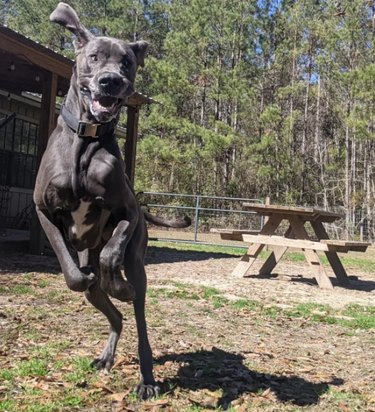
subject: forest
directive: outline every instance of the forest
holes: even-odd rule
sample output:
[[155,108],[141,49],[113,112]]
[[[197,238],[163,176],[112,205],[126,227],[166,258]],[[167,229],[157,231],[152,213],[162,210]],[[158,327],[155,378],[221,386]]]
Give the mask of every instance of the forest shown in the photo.
[[[345,213],[345,227],[349,235],[363,233],[370,239],[375,239],[375,116],[375,55],[374,50],[375,28],[375,1],[369,0],[145,0],[68,0],[82,18],[84,24],[96,34],[117,37],[130,41],[142,39],[150,42],[149,53],[145,68],[139,70],[136,89],[158,101],[141,110],[135,188],[140,190],[222,196],[261,198],[270,197],[273,203],[315,206]],[[72,37],[59,26],[49,23],[48,16],[56,5],[57,0],[0,0],[0,22],[17,31],[73,59]]]

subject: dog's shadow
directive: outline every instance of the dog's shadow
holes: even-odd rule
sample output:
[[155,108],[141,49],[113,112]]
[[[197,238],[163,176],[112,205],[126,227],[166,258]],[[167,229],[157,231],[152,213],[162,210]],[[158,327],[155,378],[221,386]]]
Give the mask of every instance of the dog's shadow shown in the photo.
[[343,380],[336,378],[329,382],[313,383],[297,376],[286,376],[261,373],[250,370],[243,363],[245,358],[241,355],[228,352],[214,347],[212,351],[204,350],[177,354],[173,353],[155,359],[156,364],[162,365],[168,362],[176,362],[180,364],[176,377],[168,380],[163,384],[172,388],[177,387],[195,391],[206,389],[213,391],[221,390],[222,395],[218,400],[215,407],[220,407],[224,410],[228,409],[232,401],[239,399],[242,395],[262,393],[269,388],[279,401],[291,403],[300,406],[304,406],[317,404],[321,395],[325,393],[330,385],[341,385]]

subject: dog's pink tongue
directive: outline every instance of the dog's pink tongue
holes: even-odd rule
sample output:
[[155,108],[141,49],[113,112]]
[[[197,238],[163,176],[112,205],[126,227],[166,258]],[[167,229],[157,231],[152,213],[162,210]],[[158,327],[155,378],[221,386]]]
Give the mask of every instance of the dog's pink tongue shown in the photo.
[[106,110],[106,107],[102,106],[99,101],[100,100],[93,100],[92,103],[92,105],[95,111],[101,111]]

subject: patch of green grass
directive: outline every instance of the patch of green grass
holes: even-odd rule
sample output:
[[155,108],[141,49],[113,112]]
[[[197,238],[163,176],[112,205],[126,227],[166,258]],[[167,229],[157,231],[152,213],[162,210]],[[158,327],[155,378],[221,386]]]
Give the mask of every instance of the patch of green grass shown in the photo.
[[7,399],[3,399],[5,400],[0,400],[0,411],[3,412],[12,412],[17,410],[16,407],[16,402],[12,399],[13,400]]
[[88,379],[94,370],[93,366],[91,364],[91,360],[87,358],[74,358],[73,361],[73,371],[66,376],[66,380],[72,383],[76,384],[80,384]]
[[311,302],[309,303],[300,304],[290,310],[284,311],[285,315],[292,317],[302,317],[313,321],[331,324],[336,324],[355,329],[370,329],[375,328],[375,307],[363,306],[355,304],[348,305],[342,310],[336,310],[327,305],[322,305]]
[[223,296],[218,289],[211,287],[203,286],[199,287],[179,282],[172,282],[175,289],[161,288],[150,288],[148,292],[148,296],[154,299],[158,297],[171,298],[187,300],[196,300],[203,299],[213,305],[214,309],[218,309],[225,306],[228,306],[235,310],[241,310],[246,309],[255,312],[259,315],[275,319],[281,316],[303,318],[310,321],[331,324],[336,324],[350,328],[357,329],[368,329],[375,328],[375,307],[365,307],[358,305],[350,305],[341,310],[336,310],[327,305],[318,304],[313,302],[301,303],[290,309],[284,309],[274,305],[265,305],[261,302],[243,298],[232,301]]
[[350,305],[346,306],[343,312],[343,316],[347,316],[353,319],[338,319],[340,324],[353,328],[364,329],[370,329],[375,328],[375,306],[362,306],[355,304]]
[[36,346],[32,348],[31,352],[33,356],[37,357],[39,359],[52,360],[52,358],[62,350],[66,349],[70,347],[70,343],[67,341],[57,341],[59,342],[44,343],[46,344]]
[[15,375],[13,370],[7,369],[5,370],[1,370],[0,373],[0,381],[12,381]]
[[10,294],[17,295],[24,295],[33,294],[34,290],[33,289],[30,285],[22,284],[14,284],[16,285],[11,285],[4,287],[0,287],[0,293],[6,295]]
[[71,393],[64,397],[61,402],[62,406],[69,407],[78,407],[83,405],[83,397],[78,394]]
[[185,243],[175,242],[153,241],[148,242],[149,247],[155,247],[166,248],[171,249],[171,252],[176,251],[192,251],[208,253],[215,253],[226,254],[230,255],[239,256],[243,255],[244,250],[248,248],[247,246],[243,246],[233,247],[225,245],[221,246],[214,245],[198,244]]
[[53,412],[57,411],[59,407],[58,403],[54,402],[53,402],[45,404],[35,403],[34,403],[27,406],[27,412]]
[[275,318],[276,318],[282,314],[282,310],[280,307],[274,306],[263,306],[261,310],[261,314],[268,317]]
[[45,287],[49,286],[50,282],[48,282],[48,281],[44,279],[40,279],[38,282],[38,287],[41,288],[47,288]]
[[222,307],[227,305],[229,301],[228,299],[224,297],[219,295],[215,295],[210,299],[213,304],[214,308],[217,309],[221,308]]
[[39,377],[48,375],[47,361],[43,359],[30,359],[32,360],[25,361],[21,361],[16,367],[16,374],[21,377]]
[[35,328],[30,326],[29,329],[24,332],[24,337],[29,340],[36,341],[39,339],[40,339],[41,335],[40,331]]
[[367,410],[367,402],[365,398],[362,394],[358,393],[354,393],[350,391],[340,391],[335,388],[329,388],[327,392],[324,396],[328,399],[330,403],[339,404],[340,406],[340,410],[342,410],[342,407],[345,406],[345,410],[358,411],[363,411]]
[[239,310],[245,309],[248,310],[252,311],[259,310],[260,305],[261,306],[260,302],[248,299],[237,299],[235,300],[230,302],[230,304],[234,309]]
[[345,267],[351,267],[355,268],[360,269],[369,273],[371,273],[375,272],[375,261],[370,260],[366,255],[361,254],[357,254],[357,256],[341,256],[341,259]]
[[17,377],[39,377],[46,376],[48,373],[47,361],[42,359],[34,359],[30,360],[17,362],[12,368],[5,370],[0,371],[0,380],[11,382]]
[[181,289],[156,288],[148,288],[147,294],[149,298],[156,298],[160,297],[169,298],[175,298],[185,300],[197,300],[200,298],[198,294],[191,289],[191,290],[185,289],[187,288]]
[[310,317],[314,320],[320,320],[321,317],[327,315],[332,312],[332,308],[327,305],[317,304],[313,302],[309,302],[305,303],[299,304],[297,306],[289,310],[286,310],[285,313],[287,316],[294,317],[302,317],[306,318]]
[[33,294],[33,289],[30,285],[20,284],[19,285],[15,285],[12,289],[13,293],[17,295],[22,295]]
[[303,253],[299,252],[287,252],[285,255],[285,259],[291,262],[303,262],[305,261],[305,257]]
[[215,288],[211,287],[203,287],[201,288],[202,292],[202,296],[203,298],[208,300],[215,296],[220,295],[220,291]]

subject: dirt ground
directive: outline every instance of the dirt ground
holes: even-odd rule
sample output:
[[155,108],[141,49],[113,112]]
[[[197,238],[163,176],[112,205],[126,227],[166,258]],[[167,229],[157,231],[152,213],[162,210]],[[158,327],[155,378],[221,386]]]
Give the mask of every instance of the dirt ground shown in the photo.
[[[353,286],[349,289],[336,286],[333,290],[319,290],[306,264],[287,261],[278,264],[276,277],[264,279],[255,276],[256,266],[248,278],[234,278],[230,275],[239,258],[219,253],[177,251],[172,248],[150,247],[146,259],[149,288],[147,304],[149,335],[155,358],[155,375],[163,389],[163,395],[153,400],[139,403],[131,392],[137,380],[136,332],[130,304],[117,304],[125,316],[123,336],[119,344],[116,363],[110,374],[98,373],[81,365],[99,354],[105,342],[107,331],[106,320],[88,304],[81,295],[67,290],[55,258],[14,254],[0,255],[0,411],[57,411],[61,410],[106,411],[168,411],[187,412],[215,410],[248,411],[375,411],[375,330],[365,324],[352,322],[358,312],[367,319],[368,310],[374,317],[375,274],[370,271],[347,268]],[[39,360],[45,369],[36,371],[29,367]]]

